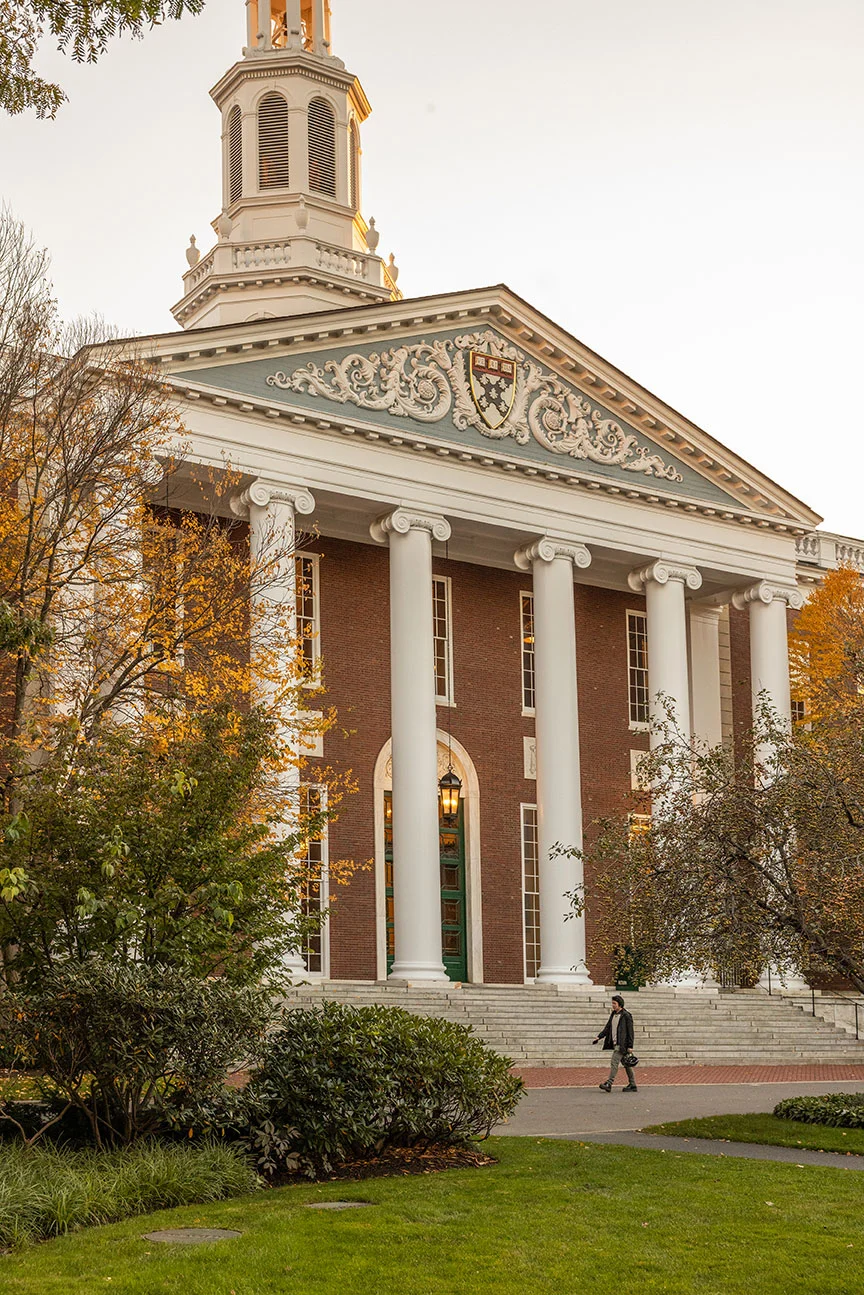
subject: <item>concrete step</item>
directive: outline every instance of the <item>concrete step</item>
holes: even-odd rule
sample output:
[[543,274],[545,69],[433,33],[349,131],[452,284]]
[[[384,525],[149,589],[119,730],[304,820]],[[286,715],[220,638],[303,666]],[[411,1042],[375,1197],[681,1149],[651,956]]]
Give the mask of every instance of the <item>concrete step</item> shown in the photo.
[[[802,1005],[757,991],[727,994],[659,987],[624,996],[635,1017],[637,1053],[652,1064],[764,1064],[864,1062],[864,1046],[830,1021],[801,1010]],[[413,1012],[473,1025],[479,1039],[522,1064],[605,1065],[608,1057],[589,1043],[608,1016],[610,991],[596,986],[589,992],[546,986],[448,986],[442,989],[423,986],[348,982],[330,982],[294,987],[286,1000],[297,1005],[316,1005],[328,998],[358,1006],[383,1003]]]

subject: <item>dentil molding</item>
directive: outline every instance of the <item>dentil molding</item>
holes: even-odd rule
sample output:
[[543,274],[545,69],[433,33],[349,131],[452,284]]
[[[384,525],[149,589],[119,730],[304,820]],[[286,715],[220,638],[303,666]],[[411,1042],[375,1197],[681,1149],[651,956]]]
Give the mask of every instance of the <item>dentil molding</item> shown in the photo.
[[805,596],[796,586],[776,584],[766,580],[762,580],[745,589],[734,593],[731,600],[734,607],[739,610],[744,610],[749,604],[757,602],[768,605],[775,601],[784,601],[789,608],[797,610],[803,606]]
[[433,539],[444,543],[451,536],[451,526],[444,517],[434,514],[425,514],[400,507],[376,520],[370,526],[370,534],[377,543],[386,543],[390,534],[406,535],[412,529],[428,531]]
[[514,561],[519,570],[531,570],[535,559],[550,563],[557,558],[564,558],[570,561],[576,569],[585,569],[590,566],[592,559],[590,551],[583,544],[571,544],[544,536],[517,550],[514,555]]
[[630,573],[628,577],[628,585],[634,592],[641,593],[650,582],[663,586],[672,581],[679,581],[692,591],[698,590],[702,584],[702,574],[694,567],[688,565],[660,560],[655,561]]
[[258,479],[239,494],[231,498],[230,503],[231,510],[238,518],[248,518],[252,506],[266,508],[273,504],[279,504],[292,507],[295,513],[303,515],[311,514],[315,507],[314,497],[308,489]]

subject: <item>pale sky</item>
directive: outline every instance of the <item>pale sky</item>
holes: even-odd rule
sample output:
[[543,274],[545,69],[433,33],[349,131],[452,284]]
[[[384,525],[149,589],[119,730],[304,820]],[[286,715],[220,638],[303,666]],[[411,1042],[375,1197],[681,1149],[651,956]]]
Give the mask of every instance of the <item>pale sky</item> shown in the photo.
[[[333,49],[361,79],[374,109],[363,133],[364,215],[377,217],[383,253],[395,252],[406,297],[502,282],[819,511],[830,529],[863,538],[861,412],[846,408],[862,369],[864,142],[864,4],[859,0],[605,0],[333,0]],[[39,66],[62,83],[71,97],[54,122],[0,117],[0,196],[52,252],[56,291],[65,316],[97,311],[126,332],[170,331],[190,232],[206,252],[220,203],[220,117],[207,92],[241,52],[245,25],[243,0],[208,0],[204,14],[112,46],[99,65],[80,68],[46,50]]]

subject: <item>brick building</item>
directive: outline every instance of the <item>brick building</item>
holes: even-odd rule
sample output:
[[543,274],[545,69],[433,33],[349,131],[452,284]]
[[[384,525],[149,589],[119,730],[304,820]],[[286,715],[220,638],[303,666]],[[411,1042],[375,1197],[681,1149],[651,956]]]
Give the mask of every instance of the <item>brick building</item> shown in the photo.
[[[303,558],[307,594],[300,609],[340,724],[324,740],[323,759],[352,771],[359,784],[321,845],[322,854],[368,863],[339,894],[320,945],[307,952],[309,974],[363,980],[603,983],[610,971],[592,948],[592,915],[565,923],[566,893],[580,880],[575,862],[549,855],[553,842],[580,843],[585,823],[624,806],[658,691],[673,699],[679,725],[707,742],[730,742],[749,722],[752,692],[766,689],[781,713],[790,714],[786,619],[819,569],[863,554],[853,543],[816,531],[817,514],[501,285],[414,300],[402,298],[396,265],[377,256],[378,231],[362,217],[360,128],[371,109],[359,82],[332,52],[327,0],[249,0],[247,48],[212,91],[223,122],[223,198],[214,247],[203,257],[190,245],[183,297],[173,309],[182,331],[144,339],[145,349],[177,392],[197,457],[218,466],[226,456],[247,475],[232,508],[248,519],[253,545],[266,528],[314,524],[315,540]],[[451,769],[459,781],[453,814],[443,816],[438,782]]]

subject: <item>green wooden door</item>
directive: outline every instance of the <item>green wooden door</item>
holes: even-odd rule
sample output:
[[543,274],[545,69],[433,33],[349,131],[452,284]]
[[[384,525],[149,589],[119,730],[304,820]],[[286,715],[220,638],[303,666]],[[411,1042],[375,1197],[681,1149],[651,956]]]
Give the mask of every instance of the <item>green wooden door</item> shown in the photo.
[[[467,940],[464,823],[464,802],[460,801],[458,820],[452,827],[439,824],[442,936],[443,962],[450,980],[463,982],[467,980]],[[391,970],[394,958],[394,920],[391,792],[385,792],[385,863],[387,942],[387,973]]]

